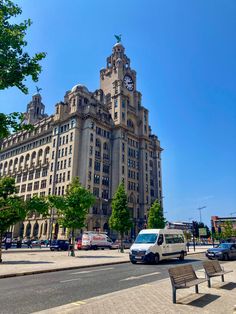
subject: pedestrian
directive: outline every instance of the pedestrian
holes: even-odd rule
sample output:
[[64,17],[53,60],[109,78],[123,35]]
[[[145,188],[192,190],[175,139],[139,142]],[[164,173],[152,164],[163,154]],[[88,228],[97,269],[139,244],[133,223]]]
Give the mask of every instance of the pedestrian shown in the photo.
[[27,244],[28,248],[31,248],[32,250],[32,241],[29,239],[28,238]]

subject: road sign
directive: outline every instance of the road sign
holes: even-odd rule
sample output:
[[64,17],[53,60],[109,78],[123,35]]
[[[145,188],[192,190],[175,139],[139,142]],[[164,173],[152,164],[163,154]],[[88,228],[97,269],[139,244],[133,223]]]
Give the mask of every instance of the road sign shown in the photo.
[[206,228],[199,228],[199,236],[207,236],[207,232]]

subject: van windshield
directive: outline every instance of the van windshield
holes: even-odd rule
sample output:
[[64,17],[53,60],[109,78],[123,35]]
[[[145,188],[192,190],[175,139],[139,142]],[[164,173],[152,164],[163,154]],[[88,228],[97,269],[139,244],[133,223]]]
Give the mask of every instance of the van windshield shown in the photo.
[[155,243],[157,238],[158,234],[146,233],[148,234],[139,234],[136,239],[135,242],[136,243]]

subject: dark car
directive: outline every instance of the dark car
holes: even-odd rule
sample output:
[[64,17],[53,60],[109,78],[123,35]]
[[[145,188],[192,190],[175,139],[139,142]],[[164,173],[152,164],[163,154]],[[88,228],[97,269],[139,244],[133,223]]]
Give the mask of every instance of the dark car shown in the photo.
[[50,249],[51,251],[58,250],[56,251],[63,250],[65,251],[68,250],[69,246],[69,241],[65,240],[56,240],[52,241],[52,242],[50,246]]
[[236,259],[236,244],[232,243],[222,243],[218,245],[219,246],[207,250],[206,255],[209,259],[218,259],[223,260]]

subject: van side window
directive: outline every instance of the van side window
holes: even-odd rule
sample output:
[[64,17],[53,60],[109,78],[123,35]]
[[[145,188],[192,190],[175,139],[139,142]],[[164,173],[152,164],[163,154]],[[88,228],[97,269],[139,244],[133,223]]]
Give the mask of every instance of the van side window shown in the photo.
[[166,244],[171,244],[184,243],[184,238],[182,234],[166,234],[165,237]]
[[165,234],[165,240],[166,244],[170,244],[174,243],[173,235],[171,234]]

